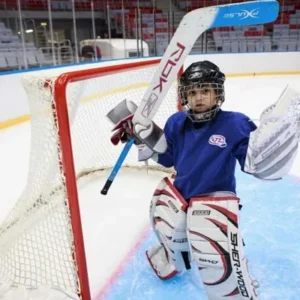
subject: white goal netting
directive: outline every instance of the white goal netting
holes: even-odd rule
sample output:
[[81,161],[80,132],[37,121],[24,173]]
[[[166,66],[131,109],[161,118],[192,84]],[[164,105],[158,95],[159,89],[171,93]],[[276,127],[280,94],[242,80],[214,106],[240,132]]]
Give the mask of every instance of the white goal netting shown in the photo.
[[[83,285],[87,278],[79,278],[85,276],[78,260],[84,257],[83,249],[79,249],[76,241],[80,236],[80,231],[75,233],[70,219],[80,220],[79,216],[70,214],[69,202],[77,188],[72,182],[72,166],[63,163],[63,153],[67,153],[71,156],[71,149],[62,149],[62,145],[68,137],[65,127],[58,128],[57,119],[57,105],[54,100],[61,101],[61,95],[54,95],[54,87],[57,77],[48,71],[43,74],[39,73],[24,76],[23,85],[27,93],[31,114],[31,143],[30,162],[26,187],[15,206],[0,227],[0,285],[0,295],[8,294],[13,290],[17,290],[21,287],[34,291],[41,287],[64,291],[75,299],[82,296]],[[113,146],[110,142],[110,138],[112,126],[106,118],[107,112],[125,98],[130,99],[138,105],[158,65],[145,66],[141,63],[138,69],[132,69],[124,66],[125,71],[111,71],[110,67],[106,67],[104,73],[95,74],[94,77],[69,83],[66,88],[67,112],[62,112],[61,116],[69,116],[75,172],[77,178],[98,170],[109,168],[113,166],[123,146]],[[163,127],[166,120],[177,108],[177,94],[176,83],[174,83],[155,118],[157,124]],[[131,167],[142,167],[145,165],[137,162],[137,152],[134,146],[126,160],[124,166]],[[68,122],[63,120],[67,127]]]

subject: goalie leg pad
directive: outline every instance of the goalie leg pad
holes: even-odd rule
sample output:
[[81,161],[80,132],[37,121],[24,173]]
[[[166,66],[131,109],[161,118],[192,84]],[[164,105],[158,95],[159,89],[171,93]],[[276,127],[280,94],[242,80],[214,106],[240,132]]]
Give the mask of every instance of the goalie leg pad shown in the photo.
[[238,222],[239,200],[234,194],[221,192],[197,198],[191,198],[188,210],[187,223],[188,237],[192,256],[198,268],[209,299],[214,300],[228,299],[233,300],[257,299],[254,287],[248,272],[246,260],[243,251],[243,243],[238,228]]
[[187,203],[173,185],[170,179],[164,178],[159,184],[152,198],[150,209],[150,220],[154,231],[160,243],[160,244],[150,249],[146,252],[149,262],[160,279],[169,279],[179,272],[190,268],[189,246],[186,231],[186,212],[188,204]]

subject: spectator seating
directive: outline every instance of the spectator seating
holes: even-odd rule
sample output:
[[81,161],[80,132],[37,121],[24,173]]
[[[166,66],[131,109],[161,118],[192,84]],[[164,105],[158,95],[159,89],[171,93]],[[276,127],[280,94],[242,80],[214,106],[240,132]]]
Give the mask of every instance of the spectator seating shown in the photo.
[[256,52],[265,51],[271,48],[271,40],[264,29],[263,25],[256,25],[258,26],[245,27],[241,27],[219,28],[213,30],[213,37],[216,48],[216,51],[229,52]]
[[[169,42],[169,32],[175,31],[175,28],[170,27],[168,21],[168,15],[163,13],[159,10],[154,10],[157,12],[153,15],[152,9],[142,9],[142,22],[141,20],[142,27],[141,32],[143,40],[148,43],[148,45],[154,44],[154,39],[156,39],[157,53],[159,55],[164,53],[164,50],[167,46]],[[134,10],[127,9],[125,12],[125,21],[126,31],[129,36],[137,36],[136,31],[136,16]],[[111,12],[112,17],[117,28],[120,28],[120,32],[122,32],[123,22],[122,10],[115,10]]]
[[[278,0],[280,3],[280,13],[278,19],[272,24],[247,27],[221,28],[212,31],[213,40],[212,44],[217,52],[250,52],[273,51],[300,51],[300,0]],[[169,42],[170,34],[174,32],[176,28],[170,28],[167,15],[160,10],[153,7],[153,0],[93,0],[95,9],[110,9],[110,15],[113,21],[113,25],[120,29],[118,33],[122,34],[123,26],[123,15],[125,11],[125,19],[126,33],[127,37],[137,36],[136,29],[136,8],[140,7],[142,18],[142,37],[149,45],[154,44],[154,39],[156,39],[157,54],[162,54]],[[12,32],[0,23],[0,52],[7,53],[20,49],[22,46],[18,36],[14,36]],[[242,0],[173,0],[174,3],[183,10],[187,11],[201,7],[205,7],[220,4],[240,2]],[[22,10],[48,10],[48,0],[21,0]],[[51,0],[51,7],[53,11],[72,10],[72,0]],[[91,0],[74,0],[75,10],[91,10]],[[36,64],[40,64],[36,49],[31,49],[27,63]],[[6,9],[17,9],[17,1],[13,0],[5,0]],[[19,66],[25,65],[24,59],[16,57]],[[5,55],[5,61],[9,56],[10,65],[14,65],[14,61],[10,59],[10,55]],[[0,65],[3,60],[1,55]],[[26,50],[29,46],[30,45],[26,45]]]
[[12,30],[6,28],[4,23],[0,22],[0,70],[10,70],[21,69],[25,67],[26,65],[30,67],[38,67],[44,65],[44,56],[42,52],[35,47],[34,43],[30,42],[25,44],[25,57],[24,54],[23,45],[20,40],[18,36],[13,35]]
[[1,71],[6,70],[10,70],[23,69],[27,66],[32,68],[35,67],[39,67],[43,66],[45,62],[43,53],[39,50],[35,49],[36,50],[25,50],[25,57],[22,49],[18,49],[18,51],[8,52],[9,51],[3,52],[5,51],[0,50],[0,67]]
[[[198,8],[217,5],[224,4],[232,3],[243,2],[243,0],[228,0],[230,1],[222,0],[176,0],[174,1],[176,5],[176,6],[185,11],[190,11]],[[300,9],[300,4],[298,0],[279,0],[280,5],[281,3],[282,11],[288,12],[293,11],[296,9]]]
[[[22,0],[21,2],[22,10],[48,10],[48,5],[47,0]],[[122,9],[122,0],[110,0],[106,1],[100,0],[94,0],[94,9],[106,9],[108,4],[111,9]],[[128,9],[132,9],[137,7],[144,8],[152,8],[154,3],[150,0],[143,0],[139,1],[135,0],[123,0],[124,8]],[[72,0],[51,0],[51,8],[54,10],[72,10]],[[74,0],[74,5],[76,10],[91,10],[91,0]],[[1,8],[3,7],[9,9],[17,9],[17,1],[13,0],[4,0],[6,1],[0,0],[2,1]]]

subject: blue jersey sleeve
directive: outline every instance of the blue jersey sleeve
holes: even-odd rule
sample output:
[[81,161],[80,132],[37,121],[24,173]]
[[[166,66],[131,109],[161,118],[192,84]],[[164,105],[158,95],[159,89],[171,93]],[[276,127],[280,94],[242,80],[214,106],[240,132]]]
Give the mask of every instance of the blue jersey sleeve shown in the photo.
[[248,117],[244,116],[236,125],[235,132],[236,136],[239,136],[239,140],[236,146],[233,151],[233,153],[236,158],[239,162],[242,171],[244,170],[244,166],[248,147],[250,135],[251,132],[254,131],[257,127]]
[[164,132],[168,146],[166,152],[158,155],[158,163],[162,165],[167,168],[171,167],[174,165],[173,154],[173,149],[172,130],[172,124],[171,119],[168,119],[164,128]]

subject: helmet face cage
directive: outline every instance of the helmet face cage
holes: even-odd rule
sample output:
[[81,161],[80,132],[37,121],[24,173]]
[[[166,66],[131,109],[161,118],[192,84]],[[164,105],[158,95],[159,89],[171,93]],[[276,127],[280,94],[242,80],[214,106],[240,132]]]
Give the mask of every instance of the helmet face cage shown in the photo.
[[[212,119],[219,110],[225,99],[224,94],[224,88],[225,76],[216,65],[209,61],[194,62],[187,68],[180,78],[180,82],[178,88],[178,92],[182,106],[188,117],[194,122],[204,122]],[[210,97],[210,102],[208,98],[208,97]]]
[[194,83],[187,85],[179,85],[178,89],[181,103],[183,109],[186,113],[189,118],[194,122],[203,122],[211,120],[216,114],[219,110],[224,101],[224,88],[223,84],[219,83],[211,82],[201,83]]

